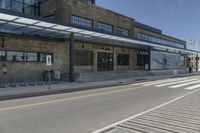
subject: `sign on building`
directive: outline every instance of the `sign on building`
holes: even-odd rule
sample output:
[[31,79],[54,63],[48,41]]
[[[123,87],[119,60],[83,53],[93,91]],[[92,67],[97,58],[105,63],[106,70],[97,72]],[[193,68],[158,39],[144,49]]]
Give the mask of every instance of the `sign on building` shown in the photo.
[[52,64],[52,56],[51,55],[47,55],[46,58],[46,64],[47,66],[51,66]]

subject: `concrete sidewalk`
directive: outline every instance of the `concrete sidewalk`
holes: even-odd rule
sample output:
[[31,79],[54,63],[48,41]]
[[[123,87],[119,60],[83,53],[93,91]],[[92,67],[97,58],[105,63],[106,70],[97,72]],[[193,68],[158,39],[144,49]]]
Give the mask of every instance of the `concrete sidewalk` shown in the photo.
[[82,83],[76,82],[70,83],[66,83],[52,84],[50,90],[49,87],[47,84],[41,85],[30,86],[20,87],[22,86],[12,87],[0,88],[0,100],[7,100],[20,98],[24,98],[38,96],[47,95],[64,93],[71,92],[87,90],[92,89],[96,89],[106,87],[117,86],[129,84],[134,83],[142,82],[147,81],[151,81],[161,79],[173,78],[177,77],[192,76],[199,75],[200,73],[195,73],[191,74],[181,74],[174,76],[175,75],[156,76],[142,77],[138,78],[134,78],[115,80],[102,81],[94,82],[88,82]]

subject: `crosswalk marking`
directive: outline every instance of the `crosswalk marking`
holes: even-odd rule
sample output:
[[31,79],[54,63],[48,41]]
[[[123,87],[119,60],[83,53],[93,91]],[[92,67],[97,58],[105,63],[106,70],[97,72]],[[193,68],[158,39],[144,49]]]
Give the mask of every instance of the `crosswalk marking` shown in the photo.
[[142,86],[147,86],[156,85],[162,83],[164,83],[174,81],[178,81],[187,79],[189,78],[183,78],[179,79],[172,79],[160,81],[152,82],[145,84]]
[[168,79],[164,79],[155,81],[141,82],[143,83],[130,84],[133,86],[138,86],[138,85],[146,87],[150,86],[159,87],[163,87],[167,86],[167,88],[175,89],[178,88],[189,90],[197,89],[200,88],[200,80],[197,78],[191,77],[187,77],[183,78],[183,77],[181,78],[176,78]]
[[189,83],[180,84],[168,87],[171,88],[178,88],[190,85],[198,83],[200,83],[199,79],[198,81],[188,82]]
[[130,84],[134,86],[141,85],[148,86],[157,84],[162,83],[173,81],[177,81],[187,79],[189,78],[175,78],[177,79],[174,78],[172,79],[167,79],[154,81],[142,82],[143,83]]
[[184,80],[172,82],[158,85],[155,86],[157,87],[161,87],[175,84],[180,83],[189,82],[190,81],[194,81],[198,79],[190,79],[188,80]]
[[196,84],[198,85],[191,86],[183,89],[190,90],[196,89],[200,87],[200,84]]

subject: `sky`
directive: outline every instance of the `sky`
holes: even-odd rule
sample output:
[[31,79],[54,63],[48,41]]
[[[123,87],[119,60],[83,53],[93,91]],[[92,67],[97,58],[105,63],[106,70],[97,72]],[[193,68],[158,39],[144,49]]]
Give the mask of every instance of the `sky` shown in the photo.
[[119,13],[130,17],[136,20],[137,21],[145,24],[162,30],[162,33],[171,36],[187,41],[187,48],[189,49],[196,50],[200,51],[200,0],[96,0],[96,5],[112,10]]

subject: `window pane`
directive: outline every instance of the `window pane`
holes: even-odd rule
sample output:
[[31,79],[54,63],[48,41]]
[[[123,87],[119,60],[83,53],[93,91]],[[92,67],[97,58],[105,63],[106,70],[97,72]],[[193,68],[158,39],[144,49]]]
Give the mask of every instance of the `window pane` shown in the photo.
[[14,1],[12,1],[12,11],[23,13],[23,3],[18,2]]
[[0,0],[0,8],[7,9],[11,9],[11,0]]
[[127,36],[125,37],[129,36],[129,31],[128,30],[123,28],[117,27],[116,33],[123,36]]
[[34,15],[34,6],[28,5],[25,4],[24,7],[24,12],[25,14],[29,14]]
[[37,62],[38,60],[38,58],[37,53],[26,53],[26,61],[29,62]]
[[108,32],[112,33],[113,31],[113,26],[111,25],[98,22],[97,26],[98,30],[105,31],[103,32]]
[[46,54],[44,53],[40,53],[40,62],[46,62]]
[[29,14],[34,15],[39,15],[39,4],[38,0],[0,0],[0,8],[11,10],[17,12]]
[[89,19],[84,18],[77,16],[72,16],[72,24],[73,24],[86,27],[92,28],[93,24],[93,21]]
[[52,59],[52,63],[53,62],[53,58],[54,60],[53,55],[52,53],[39,53],[39,62],[46,62],[46,57],[47,55],[51,55]]
[[9,51],[7,53],[7,61],[23,61],[24,59],[24,57],[23,52],[19,52]]
[[6,56],[5,51],[0,51],[0,61],[5,61],[6,60]]
[[75,50],[75,65],[78,65],[76,66],[81,65],[92,65],[93,63],[93,52],[91,51]]
[[139,39],[149,41],[159,43],[161,44],[170,46],[178,48],[184,48],[184,45],[182,44],[177,43],[170,41],[165,40],[154,37],[153,37],[146,35],[144,35],[139,33],[136,35],[137,39]]
[[149,53],[146,51],[137,51],[137,65],[140,66],[145,66],[145,64],[148,64],[149,57]]
[[129,54],[118,54],[117,58],[118,64],[119,65],[129,65]]

